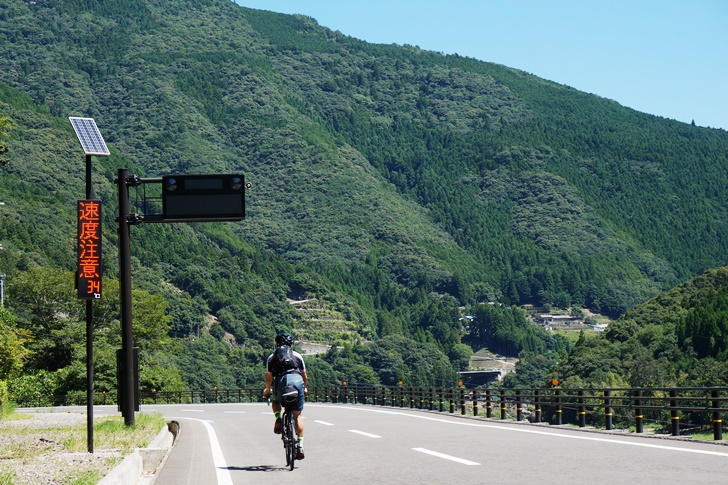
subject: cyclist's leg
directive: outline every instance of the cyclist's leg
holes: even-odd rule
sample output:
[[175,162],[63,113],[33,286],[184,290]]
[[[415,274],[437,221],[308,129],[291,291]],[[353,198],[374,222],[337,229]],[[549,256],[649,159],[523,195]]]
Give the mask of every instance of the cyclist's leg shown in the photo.
[[280,434],[282,429],[281,416],[280,391],[280,377],[275,377],[273,383],[271,397],[271,408],[275,415],[274,434]]
[[276,400],[271,400],[271,406],[275,416],[274,431],[275,434],[281,434],[282,430],[281,411],[281,407],[280,403]]
[[299,374],[291,374],[288,379],[288,384],[294,386],[298,391],[298,399],[293,408],[293,414],[296,430],[300,441],[302,441],[304,434],[304,421],[301,416],[304,406],[305,400],[304,396],[303,379]]
[[304,421],[301,415],[302,411],[293,411],[294,422],[297,434],[300,442],[304,436]]

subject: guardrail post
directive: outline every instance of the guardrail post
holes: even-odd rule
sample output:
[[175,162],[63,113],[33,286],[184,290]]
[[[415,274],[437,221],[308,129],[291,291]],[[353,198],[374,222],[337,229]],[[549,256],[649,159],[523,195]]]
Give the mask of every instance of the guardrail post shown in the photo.
[[516,405],[516,419],[518,422],[522,421],[523,417],[523,412],[521,400],[521,391],[522,390],[518,389],[515,391]]
[[478,394],[477,389],[473,389],[472,394],[473,411],[473,415],[477,417],[478,415]]
[[486,413],[486,417],[488,418],[492,418],[492,409],[491,390],[486,388],[485,393]]
[[722,421],[720,409],[719,392],[718,388],[711,390],[711,396],[713,399],[712,403],[713,413],[712,419],[713,417],[714,440],[722,440]]
[[465,390],[461,388],[460,391],[461,414],[461,415],[465,415],[466,413],[465,394]]
[[450,413],[454,413],[455,403],[455,392],[453,388],[450,388],[448,392],[449,394],[449,411]]
[[636,433],[643,433],[643,421],[644,415],[641,407],[642,403],[641,396],[641,389],[635,389],[634,392],[635,400],[634,398],[635,414],[635,429]]
[[413,409],[414,407],[414,388],[412,387],[410,387],[410,392],[409,390],[410,398],[410,409]]
[[444,390],[441,388],[440,387],[438,392],[439,396],[439,412],[444,412]]
[[500,405],[501,415],[500,420],[505,420],[507,416],[506,415],[506,406],[505,395],[505,391],[506,390],[502,389],[499,391],[500,397]]
[[563,421],[561,403],[560,393],[560,389],[554,389],[554,394],[556,421],[556,425],[562,425]]
[[542,410],[540,404],[540,390],[538,389],[534,389],[534,395],[535,417],[535,422],[540,423],[542,418]]
[[671,416],[671,420],[672,436],[680,436],[679,421],[679,412],[677,408],[677,390],[673,389],[669,393],[671,400],[670,399]]
[[579,427],[584,428],[586,425],[586,416],[585,405],[584,392],[581,388],[578,391],[578,401],[579,409],[578,407],[579,421]]
[[611,392],[608,390],[604,390],[604,404],[605,426],[606,430],[612,430],[612,426],[613,422],[612,418],[611,399],[610,400]]

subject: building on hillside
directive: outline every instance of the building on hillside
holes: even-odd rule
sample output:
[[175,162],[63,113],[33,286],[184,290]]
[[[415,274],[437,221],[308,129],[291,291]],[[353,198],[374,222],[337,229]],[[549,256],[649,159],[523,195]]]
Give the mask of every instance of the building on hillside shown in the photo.
[[555,325],[562,324],[581,323],[583,321],[583,317],[578,316],[562,315],[540,314],[542,315],[538,315],[538,323],[545,326]]

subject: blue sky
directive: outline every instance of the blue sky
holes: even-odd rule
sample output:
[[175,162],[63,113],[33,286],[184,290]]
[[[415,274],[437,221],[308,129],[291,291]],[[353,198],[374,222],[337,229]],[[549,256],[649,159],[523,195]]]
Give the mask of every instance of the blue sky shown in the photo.
[[728,0],[573,0],[236,0],[239,5],[285,13],[299,13],[313,17],[323,26],[369,42],[391,44],[408,44],[448,54],[455,53],[520,69],[544,78],[613,100],[636,110],[688,123],[728,130]]

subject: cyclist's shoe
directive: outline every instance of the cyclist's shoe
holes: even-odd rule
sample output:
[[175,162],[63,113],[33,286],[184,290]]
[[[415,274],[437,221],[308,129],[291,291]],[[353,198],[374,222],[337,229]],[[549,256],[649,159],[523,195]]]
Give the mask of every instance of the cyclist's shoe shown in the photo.
[[302,460],[305,458],[304,449],[302,445],[298,443],[297,448],[297,454],[296,459],[298,460]]
[[276,418],[275,424],[274,427],[274,433],[277,434],[282,434],[282,422],[280,418]]

